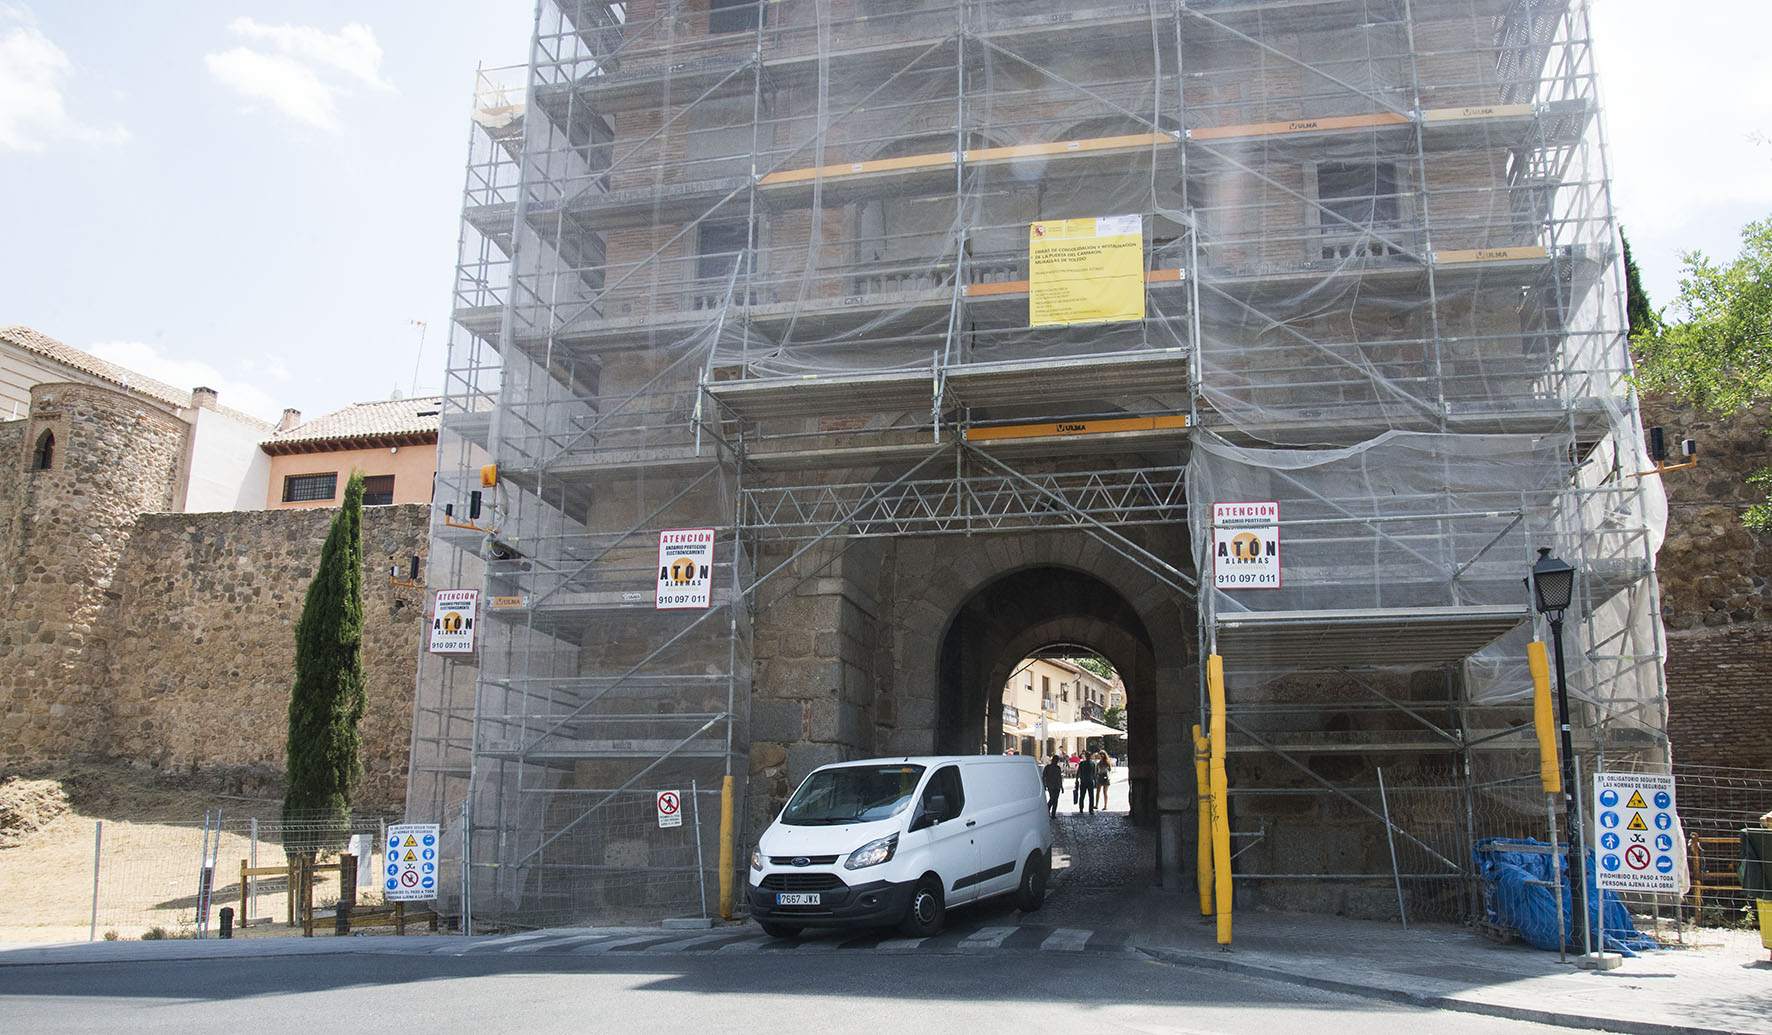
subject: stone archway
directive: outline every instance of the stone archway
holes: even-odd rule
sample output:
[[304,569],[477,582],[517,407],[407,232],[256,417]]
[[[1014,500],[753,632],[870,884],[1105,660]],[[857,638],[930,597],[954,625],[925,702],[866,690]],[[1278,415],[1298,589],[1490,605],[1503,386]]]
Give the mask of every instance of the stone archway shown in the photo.
[[1002,688],[1017,661],[1055,642],[1083,645],[1109,659],[1124,680],[1128,694],[1128,712],[1134,717],[1128,762],[1133,820],[1144,825],[1156,822],[1155,790],[1157,693],[1151,637],[1142,620],[1113,588],[1086,572],[1058,567],[1031,567],[1011,573],[986,586],[962,607],[943,636],[938,681],[937,750],[943,754],[975,750],[981,739],[988,754],[1001,751]]
[[[1159,865],[1166,886],[1181,887],[1196,826],[1191,725],[1198,720],[1197,669],[1192,646],[1194,622],[1192,604],[1146,568],[1086,532],[1068,531],[971,539],[899,539],[888,598],[889,654],[879,675],[897,721],[888,735],[889,753],[976,752],[987,742],[988,701],[998,699],[1007,669],[1032,647],[1060,640],[1088,644],[1121,668],[1143,717],[1136,779],[1140,818],[1158,825]],[[1183,532],[1164,555],[1187,557]]]

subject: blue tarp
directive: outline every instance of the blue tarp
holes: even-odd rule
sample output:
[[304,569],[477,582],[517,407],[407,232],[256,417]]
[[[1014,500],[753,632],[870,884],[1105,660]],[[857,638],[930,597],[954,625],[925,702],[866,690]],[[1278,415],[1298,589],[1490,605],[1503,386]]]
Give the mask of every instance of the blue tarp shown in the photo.
[[[1479,841],[1473,854],[1475,866],[1485,885],[1486,912],[1488,921],[1516,929],[1531,946],[1547,950],[1559,949],[1557,903],[1548,884],[1552,875],[1552,856],[1545,843],[1532,840],[1493,838]],[[1595,948],[1634,957],[1638,951],[1662,947],[1636,930],[1626,907],[1612,891],[1606,891],[1601,899],[1594,886],[1595,865],[1590,851],[1585,865]],[[1582,952],[1579,925],[1575,921],[1566,846],[1556,846],[1561,882],[1560,892],[1569,951]],[[1604,946],[1599,945],[1601,925],[1593,915],[1596,902],[1603,907]],[[1508,846],[1536,849],[1509,851]],[[1542,887],[1529,881],[1547,882]]]

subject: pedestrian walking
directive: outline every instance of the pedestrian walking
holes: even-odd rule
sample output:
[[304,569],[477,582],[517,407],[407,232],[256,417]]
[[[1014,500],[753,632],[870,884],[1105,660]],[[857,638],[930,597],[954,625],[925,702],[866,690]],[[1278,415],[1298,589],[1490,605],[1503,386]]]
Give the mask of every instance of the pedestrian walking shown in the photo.
[[1043,771],[1042,777],[1044,786],[1049,798],[1049,815],[1055,818],[1063,784],[1063,773],[1058,756],[1054,754],[1049,760]]
[[1108,756],[1104,750],[1096,758],[1096,781],[1100,806],[1105,811],[1108,806],[1108,797],[1110,786],[1110,775],[1112,766]]
[[1092,815],[1095,810],[1095,793],[1096,771],[1095,764],[1087,754],[1079,760],[1077,771],[1076,790],[1078,812],[1082,813],[1086,808]]

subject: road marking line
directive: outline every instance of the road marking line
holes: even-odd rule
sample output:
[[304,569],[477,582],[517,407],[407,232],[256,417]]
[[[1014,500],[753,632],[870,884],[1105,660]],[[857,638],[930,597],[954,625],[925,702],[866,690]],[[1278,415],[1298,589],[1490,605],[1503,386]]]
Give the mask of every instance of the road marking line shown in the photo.
[[1040,947],[1041,951],[1082,951],[1085,944],[1094,932],[1090,930],[1059,928],[1043,941]]
[[1017,931],[1018,927],[983,927],[962,940],[959,947],[963,949],[986,948],[997,948],[1011,935]]

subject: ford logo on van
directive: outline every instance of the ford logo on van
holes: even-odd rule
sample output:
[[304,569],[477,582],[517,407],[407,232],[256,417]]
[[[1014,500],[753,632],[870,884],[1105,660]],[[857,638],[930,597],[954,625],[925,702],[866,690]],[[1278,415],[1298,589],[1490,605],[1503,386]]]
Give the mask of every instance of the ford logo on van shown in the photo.
[[790,864],[796,867],[805,867],[811,864],[810,858],[803,856],[797,856],[790,860]]

